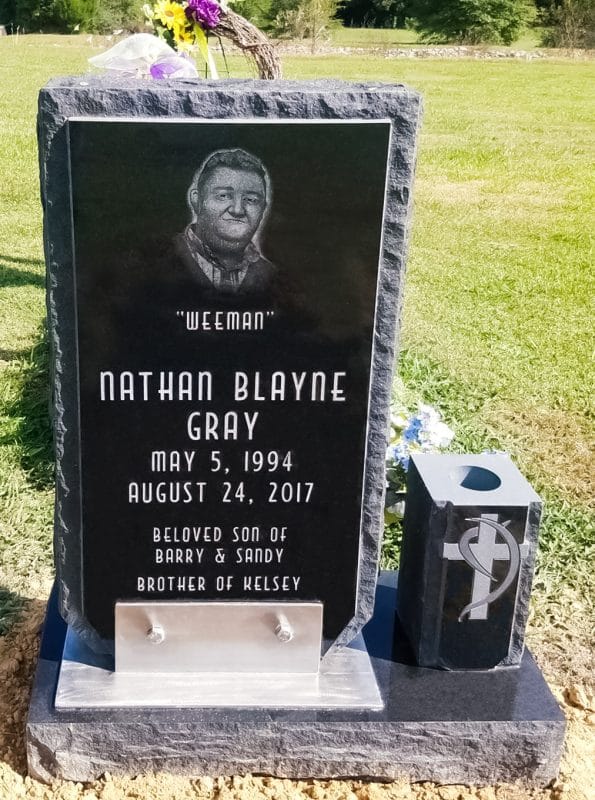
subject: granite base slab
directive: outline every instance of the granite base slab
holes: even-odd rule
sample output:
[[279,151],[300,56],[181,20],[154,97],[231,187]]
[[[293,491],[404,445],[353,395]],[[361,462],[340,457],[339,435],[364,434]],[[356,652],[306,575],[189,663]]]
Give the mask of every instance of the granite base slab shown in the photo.
[[66,628],[58,614],[55,596],[50,599],[27,723],[27,754],[30,775],[45,782],[57,778],[91,782],[105,773],[130,775],[159,771],[191,775],[261,774],[290,778],[359,778],[481,784],[522,781],[529,785],[544,785],[557,776],[566,722],[530,653],[526,651],[519,668],[479,672],[448,672],[416,667],[395,615],[395,573],[382,573],[378,587],[374,617],[363,632],[385,706],[381,711],[295,709],[181,708],[75,709],[56,711],[54,701]]

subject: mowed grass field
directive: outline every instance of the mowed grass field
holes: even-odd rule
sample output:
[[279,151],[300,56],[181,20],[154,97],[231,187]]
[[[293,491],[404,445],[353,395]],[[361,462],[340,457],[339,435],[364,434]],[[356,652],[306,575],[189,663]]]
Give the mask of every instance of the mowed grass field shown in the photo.
[[[337,47],[370,48],[389,49],[393,48],[414,47],[420,45],[420,37],[415,31],[407,29],[397,29],[351,28],[337,24],[328,30],[328,43]],[[518,38],[509,48],[515,50],[527,50],[539,47],[541,39],[541,29],[532,27],[523,30]]]
[[[475,453],[487,448],[509,451],[547,502],[535,603],[537,624],[560,624],[563,619],[586,620],[593,609],[593,516],[590,504],[593,487],[593,312],[594,284],[592,242],[595,205],[593,179],[595,105],[592,92],[595,64],[587,60],[395,60],[372,56],[286,57],[283,68],[287,78],[337,77],[353,81],[405,82],[423,93],[425,106],[415,194],[415,213],[406,286],[400,371],[394,390],[412,406],[421,399],[438,407],[457,434],[452,449]],[[45,294],[35,128],[37,90],[52,76],[85,72],[87,58],[103,49],[97,41],[78,37],[30,36],[0,41],[0,633],[10,625],[23,597],[44,596],[51,582],[52,459],[47,409],[47,351],[43,330]],[[250,67],[241,57],[230,58],[233,75],[251,75]]]

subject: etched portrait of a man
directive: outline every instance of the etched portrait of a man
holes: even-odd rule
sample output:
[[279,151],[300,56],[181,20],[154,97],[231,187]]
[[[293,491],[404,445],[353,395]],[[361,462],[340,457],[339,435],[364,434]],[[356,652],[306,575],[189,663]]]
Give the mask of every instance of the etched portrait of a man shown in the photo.
[[202,286],[227,294],[249,294],[264,291],[269,285],[276,270],[273,264],[262,255],[260,239],[272,202],[272,188],[268,172],[260,159],[242,149],[221,149],[210,154],[195,173],[187,192],[187,202],[191,217],[187,228],[176,237],[176,249],[193,278]]

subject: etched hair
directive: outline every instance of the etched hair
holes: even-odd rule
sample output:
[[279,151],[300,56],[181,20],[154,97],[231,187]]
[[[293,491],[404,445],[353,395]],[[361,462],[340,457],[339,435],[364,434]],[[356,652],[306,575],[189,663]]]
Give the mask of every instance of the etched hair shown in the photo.
[[263,163],[259,158],[240,148],[215,150],[204,160],[199,168],[194,174],[187,193],[187,204],[191,214],[191,224],[196,223],[198,216],[198,208],[192,197],[197,194],[202,200],[202,189],[217,168],[227,168],[240,171],[246,171],[257,175],[262,179],[265,189],[265,208],[258,228],[253,238],[253,242],[259,247],[259,239],[271,206],[272,194],[272,187],[269,174]]
[[266,188],[267,178],[266,171],[261,161],[256,157],[241,149],[234,149],[217,151],[209,156],[195,175],[192,184],[200,193],[202,187],[217,168],[222,167],[238,170],[252,172],[258,175],[263,181]]

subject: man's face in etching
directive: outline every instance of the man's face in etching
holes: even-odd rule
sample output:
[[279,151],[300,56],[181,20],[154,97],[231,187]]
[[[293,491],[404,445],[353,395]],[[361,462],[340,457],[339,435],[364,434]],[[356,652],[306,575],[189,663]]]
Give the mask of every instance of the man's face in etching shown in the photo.
[[204,183],[191,193],[191,200],[197,214],[196,231],[202,240],[213,250],[233,253],[242,252],[251,240],[260,225],[266,206],[266,186],[261,176],[250,170],[219,166],[206,178]]

